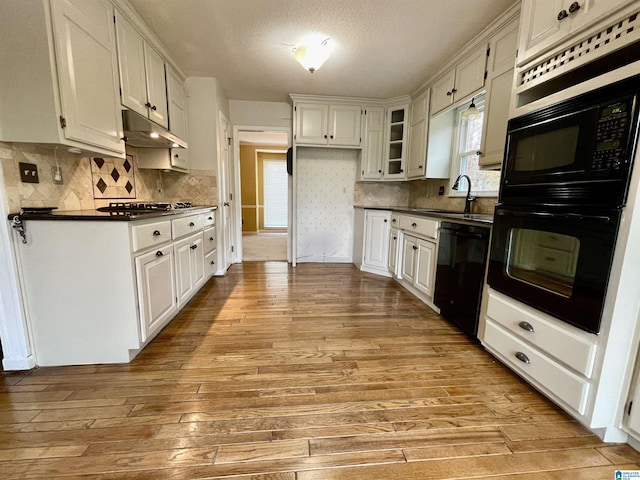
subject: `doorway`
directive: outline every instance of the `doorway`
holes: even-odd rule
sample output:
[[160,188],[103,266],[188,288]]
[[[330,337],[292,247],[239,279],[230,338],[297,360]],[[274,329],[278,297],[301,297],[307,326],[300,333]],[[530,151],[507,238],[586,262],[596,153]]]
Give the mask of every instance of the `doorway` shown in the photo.
[[289,202],[290,177],[287,173],[286,164],[286,153],[289,137],[287,132],[252,131],[239,130],[236,137],[238,141],[238,155],[241,207],[242,261],[288,261]]

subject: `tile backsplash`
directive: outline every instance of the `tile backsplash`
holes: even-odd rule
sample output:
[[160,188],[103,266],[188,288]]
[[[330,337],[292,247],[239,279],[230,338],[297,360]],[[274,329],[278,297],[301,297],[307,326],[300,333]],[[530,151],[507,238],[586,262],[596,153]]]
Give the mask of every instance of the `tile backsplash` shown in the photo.
[[[64,148],[55,149],[32,145],[0,143],[0,167],[3,173],[8,206],[11,212],[16,212],[25,207],[56,207],[60,210],[90,210],[107,204],[111,201],[162,201],[166,202],[187,201],[200,205],[212,205],[217,203],[216,170],[190,170],[188,174],[146,169],[139,169],[133,157],[127,157],[134,164],[128,170],[125,160],[104,157],[96,163],[91,158],[68,153]],[[40,183],[21,183],[18,165],[21,161],[37,165]],[[57,164],[61,170],[62,184],[54,183],[54,169]],[[97,168],[100,162],[103,168]],[[128,181],[133,188],[127,186]]]

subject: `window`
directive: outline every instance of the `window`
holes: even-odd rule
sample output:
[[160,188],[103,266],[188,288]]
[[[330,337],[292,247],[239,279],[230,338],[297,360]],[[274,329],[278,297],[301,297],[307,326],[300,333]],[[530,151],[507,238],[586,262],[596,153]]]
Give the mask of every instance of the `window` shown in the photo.
[[[500,171],[480,171],[478,152],[481,146],[482,129],[484,120],[484,95],[475,98],[474,102],[480,114],[477,118],[467,120],[463,119],[463,113],[469,106],[469,102],[456,109],[454,117],[456,124],[457,138],[455,151],[452,163],[451,180],[451,187],[459,174],[467,174],[471,180],[472,194],[479,196],[497,196],[500,182]],[[450,196],[465,196],[468,187],[466,179],[462,178],[460,182],[458,191],[450,190]]]

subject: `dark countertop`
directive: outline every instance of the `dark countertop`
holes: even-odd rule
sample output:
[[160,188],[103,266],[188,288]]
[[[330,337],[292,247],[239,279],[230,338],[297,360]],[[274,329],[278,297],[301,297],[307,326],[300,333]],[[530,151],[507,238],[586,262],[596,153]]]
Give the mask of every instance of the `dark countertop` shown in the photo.
[[183,214],[195,214],[204,212],[211,209],[217,210],[218,206],[195,206],[188,208],[165,210],[144,211],[129,215],[123,215],[122,213],[104,212],[96,210],[74,210],[60,211],[54,210],[49,213],[43,212],[17,213],[13,213],[8,216],[10,221],[18,214],[22,220],[50,220],[111,221],[131,221],[172,216]]
[[454,222],[480,224],[487,226],[493,225],[493,214],[465,213],[458,211],[451,211],[438,209],[420,208],[415,208],[403,206],[365,206],[357,205],[353,207],[371,210],[385,210],[416,215],[423,216],[434,217]]

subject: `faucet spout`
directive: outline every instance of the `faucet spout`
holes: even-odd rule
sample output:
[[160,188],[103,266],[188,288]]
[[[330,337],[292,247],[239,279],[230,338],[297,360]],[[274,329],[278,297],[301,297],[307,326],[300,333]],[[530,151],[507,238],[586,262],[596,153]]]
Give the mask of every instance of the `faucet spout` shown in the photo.
[[462,174],[457,177],[452,188],[454,190],[459,190],[459,185],[461,178],[466,178],[468,187],[467,194],[465,200],[465,204],[464,213],[471,213],[471,202],[475,201],[476,197],[470,195],[471,189],[471,181],[468,175]]

